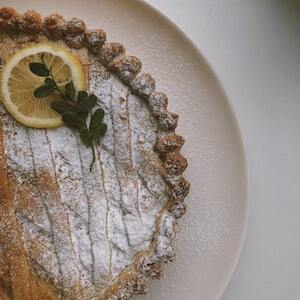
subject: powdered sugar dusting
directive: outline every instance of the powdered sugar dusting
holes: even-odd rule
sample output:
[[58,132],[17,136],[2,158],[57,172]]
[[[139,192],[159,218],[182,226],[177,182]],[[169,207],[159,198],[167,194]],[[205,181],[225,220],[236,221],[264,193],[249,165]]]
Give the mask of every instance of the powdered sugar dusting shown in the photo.
[[[173,217],[167,213],[162,216],[162,228],[156,233],[157,218],[167,202],[166,184],[161,175],[161,162],[153,150],[157,134],[157,121],[152,118],[145,102],[130,93],[128,88],[102,66],[99,61],[92,56],[90,60],[90,91],[96,94],[101,101],[97,104],[106,110],[105,122],[109,125],[107,133],[96,150],[96,162],[92,172],[89,172],[89,163],[92,157],[91,149],[85,147],[73,131],[65,127],[49,130],[27,129],[17,123],[1,109],[5,150],[10,181],[14,194],[14,205],[21,228],[26,252],[37,274],[43,278],[51,279],[60,293],[83,299],[91,299],[102,294],[104,287],[112,283],[121,272],[132,263],[135,254],[149,248],[153,241],[154,235],[158,234],[159,244],[156,253],[157,257],[171,251],[169,243],[173,236]],[[25,194],[29,201],[24,201]]]

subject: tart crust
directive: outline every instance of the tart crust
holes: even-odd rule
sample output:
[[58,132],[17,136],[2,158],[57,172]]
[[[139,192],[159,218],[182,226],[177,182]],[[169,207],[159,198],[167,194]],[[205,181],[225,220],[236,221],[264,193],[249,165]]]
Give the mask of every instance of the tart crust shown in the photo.
[[[165,94],[156,90],[155,79],[148,73],[142,73],[142,63],[137,57],[126,54],[123,44],[112,42],[106,42],[106,33],[101,29],[87,29],[84,22],[76,18],[66,21],[62,16],[55,14],[43,18],[36,12],[31,10],[21,15],[12,8],[5,7],[0,9],[0,32],[13,36],[21,33],[30,36],[41,34],[52,40],[62,40],[71,48],[77,49],[86,48],[99,58],[109,71],[114,72],[124,84],[130,87],[131,91],[147,103],[150,111],[156,119],[159,128],[156,145],[154,150],[158,153],[164,167],[163,176],[168,185],[169,200],[163,211],[157,219],[155,236],[150,248],[146,251],[136,254],[131,265],[124,270],[105,291],[100,299],[106,300],[110,299],[121,300],[129,299],[133,294],[145,294],[147,290],[146,278],[159,278],[163,275],[161,262],[172,261],[175,257],[171,243],[175,234],[175,222],[166,217],[169,213],[173,216],[172,220],[182,217],[186,210],[184,199],[188,194],[190,186],[182,175],[187,166],[187,160],[179,153],[184,143],[184,139],[175,133],[179,116],[167,110],[168,98]],[[6,188],[7,178],[2,137],[0,131],[0,156],[1,170],[0,174],[1,194],[4,199],[9,198],[9,192]],[[40,294],[43,299],[56,299],[53,287],[40,279],[36,278],[34,287],[41,290]],[[26,269],[26,265],[22,260],[22,247],[16,246],[20,250],[19,257],[12,255],[11,259],[16,259],[17,263],[25,266],[23,272],[25,277],[24,282],[30,270]],[[5,282],[1,282],[1,272],[5,271],[0,258],[0,299],[10,299],[4,291]],[[19,291],[19,299],[25,299],[30,293],[25,286],[13,287]],[[18,230],[17,224],[12,223],[10,230]],[[16,282],[22,285],[22,279]],[[0,215],[6,212],[0,210]],[[2,60],[0,65],[4,65]]]

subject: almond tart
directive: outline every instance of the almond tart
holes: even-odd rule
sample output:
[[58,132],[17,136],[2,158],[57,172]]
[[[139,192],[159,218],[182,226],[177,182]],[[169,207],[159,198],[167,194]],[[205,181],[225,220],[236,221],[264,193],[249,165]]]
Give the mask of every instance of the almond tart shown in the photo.
[[81,144],[74,132],[64,126],[52,129],[32,129],[19,124],[1,105],[0,112],[0,299],[27,300],[31,299],[118,300],[130,299],[133,294],[145,294],[147,290],[147,278],[160,278],[162,274],[162,262],[172,261],[175,257],[172,245],[176,222],[186,211],[184,200],[189,190],[189,184],[182,175],[187,166],[187,160],[179,153],[185,139],[175,133],[179,116],[167,110],[168,96],[156,89],[155,79],[148,73],[142,71],[142,63],[137,57],[126,54],[124,45],[107,41],[106,34],[102,29],[88,29],[83,21],[76,18],[67,20],[57,13],[44,18],[32,10],[20,15],[12,8],[0,8],[0,70],[13,54],[30,44],[49,42],[67,48],[79,58],[88,79],[88,90],[100,99],[98,105],[105,109],[105,121],[108,127],[107,133],[96,148],[96,163],[91,173],[87,163],[92,157],[91,151]]

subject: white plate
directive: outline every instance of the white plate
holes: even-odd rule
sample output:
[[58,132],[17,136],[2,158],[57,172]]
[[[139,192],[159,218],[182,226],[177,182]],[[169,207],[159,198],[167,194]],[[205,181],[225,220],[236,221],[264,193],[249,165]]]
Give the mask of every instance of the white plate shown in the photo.
[[89,26],[101,27],[107,32],[109,40],[121,41],[127,46],[127,52],[140,57],[146,70],[153,74],[157,81],[158,88],[169,95],[171,109],[180,114],[180,121],[178,132],[187,139],[183,152],[189,160],[189,167],[186,176],[192,184],[191,194],[187,199],[189,209],[186,216],[179,222],[176,246],[178,255],[176,262],[167,266],[163,280],[151,283],[151,292],[149,296],[139,297],[137,299],[166,300],[198,299],[209,300],[219,299],[228,283],[238,259],[245,231],[247,215],[246,184],[246,172],[244,154],[238,127],[225,95],[218,81],[204,59],[190,41],[167,19],[144,3],[133,0],[53,0],[49,1],[31,0],[1,0],[1,5],[13,6],[21,11],[35,9],[46,16],[51,12],[60,12],[66,17],[76,16],[84,19]]

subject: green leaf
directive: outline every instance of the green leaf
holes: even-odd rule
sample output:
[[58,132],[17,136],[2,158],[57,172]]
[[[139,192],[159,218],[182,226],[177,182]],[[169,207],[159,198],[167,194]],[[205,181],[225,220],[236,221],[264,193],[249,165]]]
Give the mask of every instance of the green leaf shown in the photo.
[[76,99],[76,91],[73,83],[72,81],[70,82],[69,83],[65,85],[66,94],[68,98],[72,101],[75,101]]
[[77,114],[74,112],[66,112],[62,114],[62,119],[69,127],[77,129],[84,129],[85,125],[85,121]]
[[45,85],[50,85],[55,86],[55,84],[54,80],[48,77],[44,79],[46,80],[44,81]]
[[[88,116],[88,112],[83,112],[85,113],[78,113],[79,116],[84,120],[86,120]],[[77,106],[76,109],[78,110]]]
[[96,110],[91,119],[90,126],[89,125],[89,130],[92,131],[98,127],[102,122],[104,117],[104,113],[105,114],[103,109],[100,108]]
[[101,123],[97,128],[96,127],[93,133],[93,136],[92,137],[94,141],[98,142],[99,139],[106,133],[107,129],[107,125],[105,123]]
[[98,99],[97,98],[95,95],[90,95],[82,100],[80,104],[79,102],[78,109],[81,112],[89,112],[96,104]]
[[85,91],[79,91],[78,94],[78,98],[77,96],[78,103],[81,103],[87,96],[88,98],[88,93]]
[[34,91],[34,96],[38,98],[42,98],[46,97],[52,93],[55,89],[55,86],[46,84],[42,86],[41,86]]
[[76,107],[69,102],[65,101],[56,100],[51,103],[51,108],[57,112],[61,114],[68,112],[75,112],[76,114]]
[[86,129],[82,129],[84,130],[81,130],[80,135],[82,142],[86,145],[90,147],[92,146],[92,136],[90,132]]
[[49,76],[50,72],[48,68],[42,63],[30,63],[29,67],[32,73],[33,73],[38,76],[43,77]]

